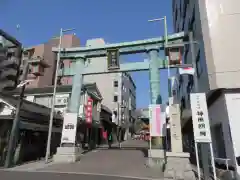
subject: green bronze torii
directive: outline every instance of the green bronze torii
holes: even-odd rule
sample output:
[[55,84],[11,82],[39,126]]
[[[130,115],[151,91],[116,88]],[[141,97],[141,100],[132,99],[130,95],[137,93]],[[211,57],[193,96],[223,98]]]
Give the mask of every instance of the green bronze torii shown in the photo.
[[[102,74],[109,73],[141,71],[149,70],[150,74],[150,78],[151,104],[161,104],[162,102],[160,92],[160,69],[186,67],[193,66],[180,64],[169,66],[168,57],[165,61],[159,58],[159,50],[165,50],[168,48],[176,48],[184,46],[183,41],[187,34],[183,32],[170,35],[167,37],[168,41],[167,48],[165,42],[165,37],[155,38],[150,39],[127,42],[112,44],[108,44],[101,47],[83,47],[65,48],[61,48],[61,59],[72,59],[76,60],[73,68],[64,68],[63,70],[59,70],[59,75],[70,75],[74,76],[73,80],[73,84],[71,96],[70,103],[68,107],[68,112],[72,113],[76,113],[76,117],[79,109],[80,103],[81,89],[83,82],[83,76],[93,74]],[[141,53],[147,53],[149,56],[149,60],[142,62],[127,63],[119,64],[119,67],[113,69],[103,68],[96,71],[84,66],[87,58],[107,56],[108,50],[116,49],[119,55],[123,55]],[[152,142],[152,148],[157,149],[163,149],[163,142],[161,137],[155,137]],[[53,52],[59,52],[59,48],[53,48]]]

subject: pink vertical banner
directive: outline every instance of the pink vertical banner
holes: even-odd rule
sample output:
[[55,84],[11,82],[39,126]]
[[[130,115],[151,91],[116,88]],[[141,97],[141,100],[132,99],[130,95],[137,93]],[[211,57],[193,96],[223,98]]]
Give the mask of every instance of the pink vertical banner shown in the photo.
[[161,111],[161,106],[156,104],[153,104],[149,106],[149,114],[150,130],[150,136],[152,137],[161,136],[165,136],[166,120],[166,113]]
[[156,116],[156,120],[155,118],[156,124],[156,130],[157,134],[161,134],[161,108],[162,107],[158,106],[157,105],[155,114]]

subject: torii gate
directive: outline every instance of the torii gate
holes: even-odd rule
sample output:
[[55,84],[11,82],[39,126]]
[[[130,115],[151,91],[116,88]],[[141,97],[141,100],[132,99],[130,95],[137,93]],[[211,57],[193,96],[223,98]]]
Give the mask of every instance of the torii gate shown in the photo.
[[[73,84],[71,96],[70,101],[68,108],[68,114],[67,112],[63,120],[68,122],[70,117],[72,123],[73,121],[76,126],[77,122],[78,112],[80,105],[81,90],[83,82],[83,76],[85,75],[124,72],[145,71],[150,70],[150,82],[151,100],[151,104],[161,104],[160,87],[160,69],[188,67],[193,66],[190,64],[181,64],[169,65],[168,58],[169,54],[166,54],[167,59],[160,59],[159,55],[159,51],[165,50],[169,51],[170,47],[173,51],[179,48],[183,44],[183,40],[186,35],[184,32],[180,32],[168,36],[168,46],[166,47],[164,37],[142,40],[112,44],[108,44],[101,47],[86,47],[64,48],[61,49],[61,59],[72,59],[76,60],[74,65],[72,69],[68,68],[64,68],[63,70],[59,70],[59,73],[70,76],[71,74],[73,77]],[[112,51],[117,55],[115,60],[110,60],[113,62],[108,62],[108,68],[99,67],[99,70],[95,71],[85,66],[86,60],[87,58],[100,57],[108,56]],[[149,61],[139,62],[119,63],[118,55],[138,54],[136,53],[147,53],[149,56]],[[67,151],[72,153],[72,160],[75,161],[78,159],[77,154],[78,150],[76,149],[74,141],[70,147],[59,147],[59,148],[55,157],[59,157],[60,154]],[[158,149],[163,151],[163,142],[161,137],[156,137],[152,142],[152,149]],[[53,48],[53,52],[57,52],[60,50],[57,48]],[[160,153],[163,157],[159,157],[160,159],[164,159],[164,155],[164,153]],[[75,137],[71,138],[75,141],[76,134],[72,134]],[[60,159],[64,161],[62,156]],[[69,159],[65,159],[65,161],[69,161]],[[66,158],[70,158],[69,156]]]

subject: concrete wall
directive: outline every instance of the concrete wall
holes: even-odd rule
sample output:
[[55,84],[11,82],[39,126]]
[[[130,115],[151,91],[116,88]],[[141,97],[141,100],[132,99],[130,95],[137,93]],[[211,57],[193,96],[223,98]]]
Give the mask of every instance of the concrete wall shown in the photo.
[[204,36],[205,50],[205,55],[207,60],[209,80],[210,86],[211,89],[222,88],[233,88],[240,87],[240,82],[235,80],[235,76],[236,77],[240,75],[239,66],[240,68],[240,63],[238,59],[239,54],[238,41],[240,41],[239,30],[240,32],[240,18],[239,14],[240,10],[240,0],[234,0],[223,1],[213,0],[209,1],[203,0],[199,0],[199,4],[201,16],[202,28]]
[[[228,112],[228,116],[230,124],[231,138],[232,143],[233,141],[233,150],[236,158],[240,156],[240,145],[239,130],[240,124],[239,119],[239,115],[240,97],[240,93],[234,93],[230,94],[227,94],[225,95],[227,107]],[[240,178],[240,164],[237,164],[237,161],[236,164],[239,180]]]

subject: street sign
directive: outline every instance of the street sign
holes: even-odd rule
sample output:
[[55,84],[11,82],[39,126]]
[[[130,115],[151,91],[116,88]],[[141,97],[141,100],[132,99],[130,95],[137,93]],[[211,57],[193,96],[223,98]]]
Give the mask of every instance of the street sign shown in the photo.
[[192,113],[192,117],[194,133],[194,137],[196,142],[206,143],[210,143],[212,142],[211,138],[211,134],[210,129],[208,112],[205,93],[191,93],[190,95],[191,107]]
[[108,49],[107,52],[108,68],[109,70],[118,69],[120,68],[119,59],[119,50],[117,49]]
[[165,136],[166,134],[166,116],[165,112],[161,112],[161,108],[160,104],[152,104],[150,105],[149,106],[149,116],[150,132],[150,136],[153,137]]
[[78,117],[77,113],[66,113],[64,114],[64,118],[62,134],[61,144],[64,143],[68,143],[75,144],[76,133],[77,125],[77,117]]
[[92,110],[93,100],[90,98],[88,98],[87,105],[85,105],[85,111],[86,123],[92,123]]

